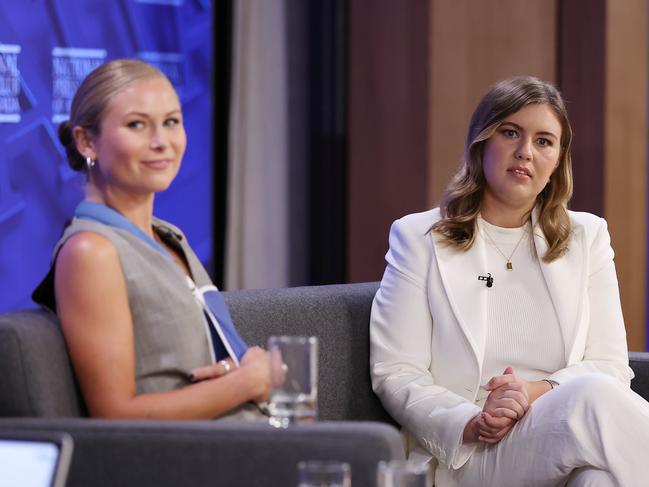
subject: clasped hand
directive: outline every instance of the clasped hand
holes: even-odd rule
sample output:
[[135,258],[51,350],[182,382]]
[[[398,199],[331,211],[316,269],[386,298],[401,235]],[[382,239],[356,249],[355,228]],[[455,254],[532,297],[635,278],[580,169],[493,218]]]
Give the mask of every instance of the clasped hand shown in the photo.
[[512,367],[507,367],[502,375],[493,377],[484,387],[490,392],[483,407],[483,411],[471,420],[465,429],[464,441],[478,441],[490,444],[498,443],[507,434],[517,421],[523,417],[529,408],[530,401],[528,391],[528,382],[516,375]]

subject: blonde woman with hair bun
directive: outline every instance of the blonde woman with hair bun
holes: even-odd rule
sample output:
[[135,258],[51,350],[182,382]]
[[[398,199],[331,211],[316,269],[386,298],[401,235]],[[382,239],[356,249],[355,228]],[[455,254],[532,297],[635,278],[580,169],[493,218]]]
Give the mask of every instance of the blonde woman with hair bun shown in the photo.
[[270,367],[267,353],[257,347],[248,347],[238,335],[224,302],[181,230],[153,215],[155,195],[167,189],[178,174],[187,143],[180,101],[170,81],[157,68],[136,59],[118,59],[99,66],[86,77],[73,98],[70,119],[59,127],[59,138],[65,149],[71,168],[86,174],[85,197],[75,210],[74,217],[55,247],[50,272],[34,294],[34,299],[57,313],[72,363],[89,414],[94,417],[110,418],[201,419],[231,417],[254,420],[263,419],[259,405],[267,399],[270,387]]

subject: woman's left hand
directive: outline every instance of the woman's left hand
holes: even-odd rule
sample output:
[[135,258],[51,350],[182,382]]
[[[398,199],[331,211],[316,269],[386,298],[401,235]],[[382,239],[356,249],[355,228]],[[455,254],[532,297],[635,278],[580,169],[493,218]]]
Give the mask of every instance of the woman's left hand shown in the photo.
[[529,408],[530,401],[527,381],[517,376],[512,367],[507,367],[503,373],[503,375],[492,377],[485,386],[485,390],[490,391],[484,406],[483,410],[491,415],[496,417],[501,416],[512,417],[512,413],[516,414],[515,420],[522,418]]
[[505,370],[503,375],[494,377],[486,384],[485,389],[491,392],[488,397],[495,393],[499,389],[503,390],[512,389],[524,392],[528,406],[530,405],[545,393],[552,389],[549,382],[544,380],[536,381],[528,381],[521,378],[516,374],[513,368],[509,366]]
[[528,383],[516,375],[512,367],[507,367],[502,375],[493,377],[486,385],[485,389],[490,391],[480,416],[476,422],[475,426],[479,441],[490,444],[495,444],[502,440],[517,421],[525,415],[529,407]]
[[227,358],[216,363],[192,370],[189,376],[190,382],[199,382],[205,380],[212,379],[220,377],[237,368],[237,366],[231,358]]

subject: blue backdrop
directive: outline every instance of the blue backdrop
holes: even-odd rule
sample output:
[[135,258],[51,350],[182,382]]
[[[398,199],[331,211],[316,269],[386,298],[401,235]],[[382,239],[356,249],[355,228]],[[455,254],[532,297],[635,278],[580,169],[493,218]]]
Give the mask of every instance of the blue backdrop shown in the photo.
[[70,170],[56,135],[58,123],[66,119],[72,95],[86,73],[104,61],[122,57],[137,57],[158,66],[174,83],[182,102],[188,139],[188,147],[180,174],[169,190],[156,197],[155,215],[180,225],[204,264],[211,260],[211,185],[212,177],[211,134],[212,0],[21,0],[0,5],[0,312],[33,305],[29,295],[48,269],[52,249],[74,208],[83,195],[83,178]]

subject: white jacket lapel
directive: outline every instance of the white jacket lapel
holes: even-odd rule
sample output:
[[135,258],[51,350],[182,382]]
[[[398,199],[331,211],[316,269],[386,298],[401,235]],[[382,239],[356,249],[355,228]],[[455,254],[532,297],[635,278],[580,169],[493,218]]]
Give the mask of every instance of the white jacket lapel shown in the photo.
[[579,328],[580,316],[582,308],[582,300],[585,293],[584,287],[586,282],[585,272],[586,268],[583,261],[585,257],[583,246],[582,232],[575,231],[569,243],[569,250],[560,258],[550,263],[545,263],[542,259],[548,248],[548,244],[538,223],[538,211],[534,210],[532,217],[532,222],[534,230],[534,242],[541,269],[558,319],[564,341],[566,362],[570,364],[570,353],[573,347]]
[[433,236],[435,251],[435,256],[440,273],[441,281],[451,308],[459,326],[467,338],[476,356],[478,364],[482,364],[484,354],[486,327],[486,300],[488,289],[485,282],[477,279],[479,275],[487,276],[485,249],[482,240],[478,238],[473,246],[466,252],[457,249],[440,241],[438,237]]

